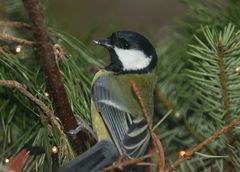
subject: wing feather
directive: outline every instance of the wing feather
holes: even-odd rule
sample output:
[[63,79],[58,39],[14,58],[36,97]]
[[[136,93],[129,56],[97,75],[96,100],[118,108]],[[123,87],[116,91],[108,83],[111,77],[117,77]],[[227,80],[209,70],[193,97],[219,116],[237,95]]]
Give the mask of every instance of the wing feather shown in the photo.
[[120,153],[126,155],[130,158],[134,158],[140,156],[144,154],[148,145],[150,137],[146,122],[143,117],[137,117],[137,115],[131,114],[126,107],[115,94],[109,90],[108,82],[112,82],[106,77],[100,77],[93,83],[92,94],[92,98],[95,104],[97,110],[102,117],[112,138]]

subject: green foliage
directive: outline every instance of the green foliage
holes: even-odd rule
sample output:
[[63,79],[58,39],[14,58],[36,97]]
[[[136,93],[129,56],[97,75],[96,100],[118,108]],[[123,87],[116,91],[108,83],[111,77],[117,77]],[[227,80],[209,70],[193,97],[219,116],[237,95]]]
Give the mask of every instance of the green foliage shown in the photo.
[[[33,143],[33,145],[43,146],[47,153],[48,160],[50,160],[51,148],[53,145],[57,145],[60,149],[60,162],[74,158],[74,154],[71,147],[65,137],[64,138],[70,153],[66,156],[65,148],[61,139],[64,137],[60,134],[58,129],[54,127],[51,129],[47,123],[42,118],[43,114],[38,107],[23,95],[20,94],[17,90],[8,88],[0,87],[0,99],[1,121],[0,130],[3,131],[0,135],[1,151],[0,157],[2,160],[6,157],[13,156],[28,142]],[[90,95],[91,79],[94,73],[91,69],[92,65],[101,66],[101,62],[78,40],[70,35],[55,29],[50,29],[54,44],[60,45],[64,53],[58,60],[60,70],[63,77],[64,84],[70,101],[71,107],[75,115],[80,115],[88,121],[90,122]],[[38,57],[36,56],[34,52],[30,53],[27,51],[30,47],[23,47],[22,52],[18,54],[6,56],[0,56],[0,79],[15,80],[23,84],[31,93],[49,106],[53,111],[51,100],[43,95],[47,91],[44,77],[40,69]],[[26,168],[35,168],[35,163],[39,164],[41,170],[44,157],[40,156],[31,161]],[[23,53],[30,58],[21,58]]]
[[[156,103],[156,120],[161,119],[164,113],[167,117],[159,126],[156,131],[164,147],[167,162],[171,164],[177,157],[177,152],[182,149],[186,149],[193,146],[205,139],[217,129],[222,127],[232,119],[237,117],[239,113],[239,95],[240,87],[239,80],[240,74],[235,70],[240,64],[239,56],[240,36],[240,10],[238,1],[228,1],[223,4],[212,0],[202,1],[183,0],[189,10],[187,16],[179,21],[167,38],[159,42],[156,47],[159,56],[158,65],[158,87]],[[47,158],[51,161],[50,152],[51,146],[57,144],[60,149],[60,163],[64,162],[75,156],[68,142],[64,145],[59,130],[54,126],[51,130],[48,124],[41,119],[42,113],[38,107],[15,89],[0,87],[0,110],[1,114],[0,135],[0,158],[13,156],[29,141],[35,145],[42,145],[47,152]],[[96,70],[95,66],[102,67],[103,62],[98,59],[81,41],[70,35],[54,28],[49,28],[53,43],[61,46],[64,53],[59,59],[58,63],[73,113],[81,116],[90,123],[90,90],[91,80]],[[240,130],[236,127],[231,134],[222,136],[202,149],[200,153],[194,154],[192,158],[181,164],[175,171],[189,172],[196,171],[220,171],[232,170],[239,171],[240,167],[239,142],[237,138]],[[0,55],[0,79],[16,80],[25,85],[30,92],[53,109],[51,100],[43,95],[46,90],[45,79],[39,67],[39,61],[35,51],[32,47],[23,47],[23,51],[19,54],[13,54],[10,47],[16,44],[7,44],[8,51],[12,55],[8,56]],[[38,156],[25,167],[32,170],[36,163],[42,168],[44,156]],[[8,33],[30,39],[28,31],[24,32],[8,28]],[[67,145],[69,152],[67,159],[63,148]],[[12,6],[9,12],[15,14],[18,10]],[[98,49],[94,54],[99,54]],[[166,114],[172,110],[172,114]],[[231,142],[231,146],[227,143]]]
[[60,31],[51,30],[51,34],[53,39],[55,43],[61,45],[65,54],[64,58],[60,59],[60,63],[59,67],[61,68],[61,73],[63,78],[65,82],[65,88],[67,92],[72,109],[76,114],[80,115],[86,119],[90,122],[90,107],[89,109],[90,102],[90,98],[91,78],[93,78],[95,67],[101,67],[102,63],[82,42],[70,35]]
[[[192,45],[189,54],[194,57],[191,59],[194,69],[187,71],[189,77],[193,79],[193,86],[198,92],[198,102],[195,103],[194,109],[197,113],[193,116],[189,116],[190,120],[186,121],[195,128],[202,136],[207,137],[217,129],[222,127],[238,116],[239,112],[240,94],[239,96],[240,86],[237,81],[240,79],[240,74],[236,70],[240,62],[239,58],[240,52],[239,48],[240,32],[236,30],[234,26],[229,25],[222,31],[211,30],[207,27],[203,29],[204,40],[201,40],[197,37],[195,37],[198,43],[198,46]],[[239,167],[238,163],[237,152],[239,152],[237,145],[238,140],[235,136],[239,133],[239,129],[236,129],[226,137],[222,136],[213,143],[209,145],[214,152],[218,155],[225,155],[227,151],[231,162],[234,166],[235,170],[238,171]],[[229,142],[233,142],[231,147],[227,146]]]
[[[164,146],[165,152],[167,157],[166,160],[170,162],[177,158],[177,150],[186,149],[200,142],[211,134],[218,128],[220,128],[229,121],[229,117],[224,118],[227,112],[232,118],[237,117],[239,111],[238,109],[239,99],[238,95],[239,89],[238,80],[240,75],[234,70],[239,64],[238,56],[239,32],[238,34],[240,9],[237,1],[227,1],[224,5],[220,2],[212,1],[197,1],[183,0],[188,8],[188,12],[185,18],[178,21],[176,27],[165,40],[160,41],[157,49],[159,57],[158,69],[159,83],[158,87],[163,96],[165,96],[165,101],[157,101],[157,115],[166,113],[169,109],[173,109],[174,111],[165,122],[160,125],[157,132]],[[235,143],[235,147],[227,146],[229,136],[222,136],[221,138],[206,146],[201,152],[210,155],[229,155],[229,158],[202,157],[201,155],[196,155],[186,162],[182,163],[176,171],[211,171],[211,167],[217,171],[224,171],[229,161],[234,166],[235,170],[239,170],[238,163],[240,159],[237,148],[238,142]],[[226,112],[223,101],[222,87],[219,79],[219,66],[216,58],[218,42],[221,42],[223,49],[224,73],[226,80],[226,89],[229,95],[229,108]],[[233,129],[233,140],[235,140],[238,129]],[[171,106],[164,106],[166,99]],[[233,23],[234,27],[228,24]],[[224,51],[231,48],[231,51]]]

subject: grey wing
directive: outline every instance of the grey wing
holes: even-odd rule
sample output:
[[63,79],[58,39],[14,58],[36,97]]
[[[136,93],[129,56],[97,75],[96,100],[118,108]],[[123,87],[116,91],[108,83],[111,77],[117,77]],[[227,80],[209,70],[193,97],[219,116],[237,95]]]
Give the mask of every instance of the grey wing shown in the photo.
[[112,138],[120,153],[126,155],[130,158],[138,157],[144,154],[149,142],[150,136],[145,119],[143,117],[137,118],[132,115],[128,110],[126,106],[109,90],[108,85],[109,79],[106,77],[99,77],[95,82],[92,89],[92,98],[96,106],[97,111],[100,113],[105,123]]

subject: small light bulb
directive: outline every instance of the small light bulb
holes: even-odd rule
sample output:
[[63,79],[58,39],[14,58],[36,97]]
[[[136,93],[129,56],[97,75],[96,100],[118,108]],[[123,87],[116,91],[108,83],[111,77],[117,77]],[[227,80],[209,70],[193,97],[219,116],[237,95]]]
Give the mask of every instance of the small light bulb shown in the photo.
[[5,158],[4,162],[7,163],[9,163],[9,159],[7,158]]
[[58,152],[58,147],[57,146],[53,146],[52,148],[52,152],[53,154],[57,154]]
[[17,47],[16,45],[15,51],[16,53],[20,53],[22,50],[22,46],[18,45]]
[[239,66],[235,68],[236,73],[237,72],[240,72],[240,66]]
[[183,158],[187,155],[186,152],[187,151],[181,150],[179,152],[179,157]]
[[48,92],[44,92],[44,96],[47,97],[49,97],[49,93]]
[[180,118],[181,117],[181,113],[177,111],[178,112],[174,112],[176,113],[174,114],[176,118]]

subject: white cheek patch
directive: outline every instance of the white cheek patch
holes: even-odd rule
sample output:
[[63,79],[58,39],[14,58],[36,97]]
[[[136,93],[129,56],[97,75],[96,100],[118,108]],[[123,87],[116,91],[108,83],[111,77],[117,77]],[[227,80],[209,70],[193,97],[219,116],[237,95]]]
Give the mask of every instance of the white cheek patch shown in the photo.
[[114,49],[117,55],[123,66],[123,70],[137,70],[146,68],[150,63],[152,59],[150,58],[152,57],[147,57],[143,52],[139,50],[129,49],[122,49],[115,47],[114,48]]

